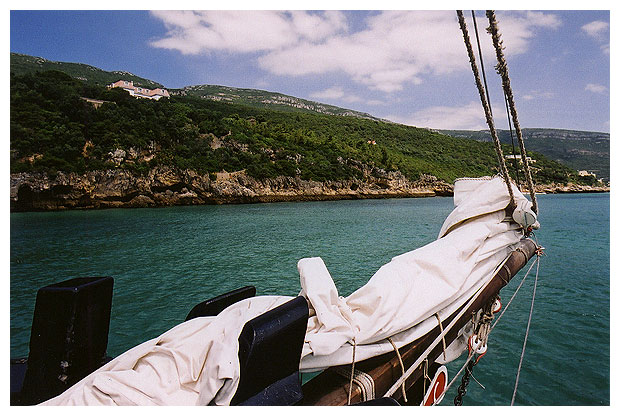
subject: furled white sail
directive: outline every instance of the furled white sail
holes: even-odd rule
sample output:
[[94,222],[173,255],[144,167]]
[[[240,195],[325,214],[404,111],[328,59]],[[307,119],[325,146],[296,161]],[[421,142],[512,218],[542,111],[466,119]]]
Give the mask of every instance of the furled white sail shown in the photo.
[[[478,289],[487,282],[523,236],[520,224],[506,219],[504,208],[509,204],[509,196],[502,178],[501,177],[456,180],[454,194],[455,208],[445,221],[437,240],[425,246],[398,256],[378,270],[367,283],[346,298],[340,297],[322,258],[308,258],[298,261],[302,294],[309,300],[310,314],[300,365],[301,371],[310,371],[351,362],[353,339],[356,344],[356,362],[393,350],[387,336],[399,347],[419,338],[436,325],[435,313],[444,320]],[[217,317],[197,318],[176,326],[159,337],[139,345],[113,360],[60,395],[44,403],[48,405],[132,405],[228,405],[235,392],[239,381],[238,338],[245,322],[291,299],[287,296],[260,296],[241,301],[224,310]],[[515,186],[514,192],[519,214],[530,226],[535,215],[528,209],[531,205]],[[459,347],[451,349],[453,357],[460,352]]]

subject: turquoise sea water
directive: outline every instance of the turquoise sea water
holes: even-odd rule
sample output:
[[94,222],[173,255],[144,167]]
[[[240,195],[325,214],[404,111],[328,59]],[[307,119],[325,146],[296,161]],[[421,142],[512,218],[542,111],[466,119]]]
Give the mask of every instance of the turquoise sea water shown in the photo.
[[[108,354],[114,356],[181,323],[195,303],[245,285],[255,285],[259,295],[298,295],[300,288],[296,264],[303,257],[322,256],[342,297],[364,284],[379,267],[397,255],[433,241],[452,206],[452,198],[400,199],[214,206],[11,214],[10,293],[11,358],[26,356],[37,288],[76,276],[113,276],[115,280]],[[541,229],[535,234],[548,255],[542,258],[530,334],[515,403],[521,405],[608,405],[610,400],[610,290],[609,243],[609,194],[539,195]],[[471,380],[463,405],[510,405],[530,305],[533,277],[532,273],[490,337],[488,353],[474,369],[474,376],[485,388]],[[520,280],[520,273],[501,294],[506,303]],[[441,404],[451,405],[458,381]],[[462,359],[449,364],[451,378],[460,367]]]

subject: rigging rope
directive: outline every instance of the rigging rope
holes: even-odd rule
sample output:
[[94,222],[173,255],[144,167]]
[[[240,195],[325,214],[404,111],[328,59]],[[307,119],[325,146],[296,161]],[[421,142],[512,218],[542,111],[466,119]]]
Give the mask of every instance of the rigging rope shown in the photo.
[[[446,350],[447,349],[446,344],[445,337],[442,337],[443,351],[444,360],[447,359],[447,355]],[[438,313],[433,314],[436,318],[437,319],[441,334],[442,332],[443,334],[443,327],[442,322],[440,318]]]
[[[489,91],[486,77],[486,73],[484,65],[484,60],[482,54],[481,46],[476,18],[474,9],[471,12],[474,28],[474,32],[476,36],[476,40],[481,69],[487,101],[489,105],[489,109],[492,116],[493,115],[492,110],[491,100],[489,95]],[[514,144],[514,140],[510,115],[508,100],[504,91],[504,99],[506,110],[507,119],[511,138],[512,148],[512,154],[515,155],[516,154]],[[513,159],[513,166],[515,170],[515,174],[516,180],[518,187],[520,185],[518,165],[517,161],[515,156]]]
[[[394,349],[399,360],[400,365],[402,373],[403,374],[405,373],[405,369],[403,361],[399,351],[395,344],[391,338],[391,337],[386,338],[388,339]],[[401,386],[402,388],[402,393],[404,402],[407,402],[407,400],[405,384],[404,382]]]
[[511,120],[509,111],[509,107],[508,100],[504,92],[504,99],[507,117],[510,134],[512,147],[513,161],[513,165],[515,170],[515,174],[517,185],[520,189],[519,171],[518,162],[517,163],[515,148],[514,143],[514,139]]
[[493,141],[497,155],[501,173],[506,183],[510,197],[510,212],[516,206],[513,191],[504,156],[501,148],[501,144],[497,135],[489,103],[487,100],[485,90],[480,79],[478,68],[463,14],[462,10],[457,10],[457,14],[459,23],[467,50],[471,66],[484,111],[487,124],[489,128]]
[[355,372],[355,364],[356,344],[356,338],[353,338],[353,353],[351,369],[350,386],[349,384],[348,396],[347,405],[350,405],[351,403],[352,389]]
[[538,214],[537,204],[533,182],[527,158],[523,139],[514,102],[514,98],[510,84],[510,79],[508,73],[508,67],[503,52],[503,42],[500,38],[501,36],[498,29],[497,22],[494,11],[488,9],[486,13],[489,23],[489,28],[488,30],[491,35],[495,49],[498,63],[496,69],[502,80],[502,84],[505,95],[508,101],[513,123],[521,151],[521,159],[523,163],[526,177],[532,201],[532,210]]
[[[487,337],[491,333],[509,307],[513,300],[516,296],[532,269],[535,264],[538,265],[540,261],[540,256],[538,256],[535,262],[532,263],[526,272],[520,283],[516,289],[508,303],[504,306],[501,314],[497,318],[493,324],[488,332]],[[459,376],[468,365],[474,356],[473,352],[469,353],[467,358],[462,366],[452,379],[447,385],[445,389],[445,393],[447,393]],[[539,270],[537,265],[536,278],[537,281]],[[469,372],[471,372],[471,365]]]
[[408,369],[386,392],[383,397],[389,397],[407,380],[436,346],[440,343],[443,338],[452,328],[469,307],[474,303],[483,290],[487,287],[491,280],[490,280],[484,284],[484,285],[477,289],[468,302],[458,313],[437,337]]
[[486,76],[486,72],[484,66],[484,61],[482,55],[481,45],[479,37],[477,24],[475,16],[475,13],[472,9],[471,13],[474,26],[474,32],[476,36],[477,50],[478,48],[478,54],[480,61],[481,69],[487,101],[489,105],[489,110],[492,117],[492,110],[491,101],[488,88]]
[[540,257],[538,257],[536,262],[537,266],[536,276],[534,282],[532,298],[531,303],[530,312],[526,329],[521,355],[515,382],[511,404],[513,407],[516,395],[519,379],[521,369],[525,353],[526,346],[530,328],[531,320],[533,313],[534,304],[537,285],[540,260]]

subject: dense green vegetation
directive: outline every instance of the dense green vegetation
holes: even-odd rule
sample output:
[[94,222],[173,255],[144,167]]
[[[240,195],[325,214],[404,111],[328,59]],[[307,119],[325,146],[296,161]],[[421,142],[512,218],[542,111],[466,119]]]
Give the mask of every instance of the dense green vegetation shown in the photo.
[[[597,177],[609,182],[610,177],[610,133],[542,128],[523,128],[522,132],[528,151],[535,151],[541,153],[550,158],[577,170],[585,170],[595,173]],[[456,137],[460,137],[483,141],[492,141],[489,130],[478,131],[456,130],[444,130],[443,133]],[[498,130],[498,135],[502,143],[517,142],[515,132],[511,138],[509,130]]]
[[10,53],[10,70],[11,74],[20,75],[29,74],[46,71],[60,71],[89,84],[102,85],[110,84],[121,79],[133,82],[147,88],[151,88],[164,87],[161,84],[135,75],[125,71],[105,71],[87,64],[51,61],[40,57],[36,57],[22,54]]
[[330,105],[307,100],[275,92],[253,89],[249,89],[230,87],[215,85],[196,85],[173,91],[174,94],[178,94],[212,100],[236,104],[240,104],[252,107],[292,112],[318,113],[322,114],[333,115],[353,116],[378,121],[385,121],[369,114]]
[[[53,175],[56,171],[76,172],[115,167],[142,173],[159,164],[211,174],[224,170],[231,172],[246,169],[247,173],[257,178],[292,176],[321,181],[361,177],[364,172],[379,176],[388,171],[398,170],[413,181],[425,173],[450,182],[459,177],[495,174],[495,154],[490,143],[455,138],[423,129],[355,117],[276,111],[182,96],[157,101],[133,98],[127,92],[77,80],[62,72],[46,71],[11,76],[11,172],[45,171]],[[538,183],[580,181],[573,170],[534,153],[537,171],[535,179]],[[106,101],[97,108],[80,97],[87,97]],[[122,157],[114,160],[114,153],[120,152]]]

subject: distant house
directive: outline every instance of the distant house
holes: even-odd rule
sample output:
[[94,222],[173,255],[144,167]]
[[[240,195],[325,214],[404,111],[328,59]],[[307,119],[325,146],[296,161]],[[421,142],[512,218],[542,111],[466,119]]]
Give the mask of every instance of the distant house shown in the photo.
[[102,105],[107,102],[110,102],[108,101],[100,100],[84,97],[79,97],[83,100],[93,105],[95,109],[99,108]]
[[[513,160],[515,159],[519,161],[519,163],[523,163],[521,155],[517,155],[511,154],[510,155],[506,155],[506,157],[504,158]],[[536,160],[535,160],[528,156],[526,156],[527,162],[530,163],[536,163]]]
[[587,176],[591,176],[596,177],[596,174],[592,172],[586,171],[588,170],[581,170],[578,172],[579,176],[585,177]]
[[109,89],[114,88],[121,88],[129,92],[131,96],[142,98],[146,98],[151,99],[158,100],[163,97],[168,97],[170,96],[167,90],[162,88],[149,89],[142,87],[134,86],[133,81],[120,80],[107,86]]

